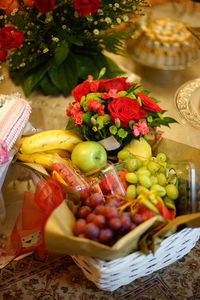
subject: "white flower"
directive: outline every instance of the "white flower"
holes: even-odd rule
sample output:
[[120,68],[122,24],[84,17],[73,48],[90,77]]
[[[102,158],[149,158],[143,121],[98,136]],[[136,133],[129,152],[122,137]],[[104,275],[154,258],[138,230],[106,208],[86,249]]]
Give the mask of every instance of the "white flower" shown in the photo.
[[123,17],[124,22],[127,22],[129,19],[130,18],[126,15],[124,16]]
[[117,8],[119,8],[120,4],[119,6],[119,3],[115,3],[114,6]]
[[55,42],[59,42],[59,38],[57,37],[52,37],[52,40]]
[[46,53],[50,51],[48,50],[50,49],[46,48],[44,50],[43,48],[43,53]]
[[98,29],[94,29],[93,32],[96,36],[97,35],[99,34],[99,30]]
[[121,19],[119,18],[116,19],[116,20],[119,25],[121,23]]
[[105,22],[109,24],[113,22],[112,21],[110,17],[106,17],[105,20]]

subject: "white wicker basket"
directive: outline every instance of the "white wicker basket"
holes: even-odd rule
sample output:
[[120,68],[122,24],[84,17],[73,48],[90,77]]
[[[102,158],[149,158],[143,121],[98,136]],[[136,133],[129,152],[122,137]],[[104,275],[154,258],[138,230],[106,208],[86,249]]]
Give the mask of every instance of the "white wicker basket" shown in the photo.
[[193,248],[200,237],[200,228],[186,228],[178,232],[163,240],[156,252],[145,255],[138,251],[130,254],[127,256],[109,261],[106,261],[84,256],[72,256],[74,261],[82,270],[86,277],[96,285],[100,289],[108,291],[113,291],[117,289],[121,286],[126,285],[138,278],[148,275],[175,262],[177,260],[181,258],[189,252]]

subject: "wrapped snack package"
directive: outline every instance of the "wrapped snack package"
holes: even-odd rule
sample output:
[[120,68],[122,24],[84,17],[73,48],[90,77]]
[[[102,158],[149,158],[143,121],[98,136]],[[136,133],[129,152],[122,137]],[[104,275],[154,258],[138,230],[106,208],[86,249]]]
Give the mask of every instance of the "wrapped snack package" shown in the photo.
[[2,190],[3,196],[4,196],[7,215],[6,221],[1,225],[0,234],[2,240],[0,244],[0,265],[3,266],[15,257],[25,253],[29,253],[36,250],[40,251],[41,256],[45,250],[43,239],[43,231],[44,225],[51,212],[64,200],[64,196],[65,194],[59,182],[51,178],[45,178],[38,172],[26,166],[16,164],[12,164],[7,174]]
[[16,151],[14,145],[17,139],[22,133],[28,121],[31,112],[31,108],[27,101],[21,98],[20,94],[16,93],[17,94],[5,95],[0,95],[0,223],[2,223],[5,219],[6,214],[4,202],[1,190],[2,185],[8,168],[11,162]]

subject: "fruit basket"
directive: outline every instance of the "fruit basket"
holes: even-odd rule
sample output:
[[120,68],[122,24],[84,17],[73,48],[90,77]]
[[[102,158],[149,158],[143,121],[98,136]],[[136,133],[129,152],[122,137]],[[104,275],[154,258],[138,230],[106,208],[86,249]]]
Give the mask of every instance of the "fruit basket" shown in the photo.
[[[196,166],[188,161],[177,162],[170,158],[165,150],[155,152],[148,141],[158,142],[160,138],[158,127],[176,122],[172,118],[164,116],[165,112],[148,93],[136,83],[127,82],[125,77],[106,80],[94,80],[90,78],[75,88],[72,93],[76,101],[68,105],[66,112],[69,119],[66,130],[54,129],[23,136],[17,143],[18,149],[14,163],[8,172],[3,189],[6,201],[16,201],[17,195],[15,188],[21,187],[18,199],[20,203],[20,212],[17,217],[9,239],[3,244],[9,247],[2,249],[4,254],[16,256],[37,250],[43,257],[46,251],[71,255],[75,261],[95,284],[100,288],[111,290],[173,262],[186,253],[193,247],[200,234],[198,228],[191,228],[191,222],[200,218],[197,207]],[[103,146],[102,141],[115,139],[117,146],[112,152]],[[27,170],[27,176],[23,176],[22,168]],[[109,283],[107,287],[103,285],[104,279]],[[11,171],[14,165],[16,172]],[[117,274],[119,279],[114,280]]]
[[106,261],[84,256],[72,256],[74,261],[81,269],[86,277],[91,281],[99,288],[106,291],[113,291],[124,285],[126,285],[138,278],[148,275],[173,263],[188,253],[194,247],[200,236],[200,228],[186,228],[174,234],[162,241],[158,250],[154,254],[152,253],[145,255],[138,251],[130,254],[124,257],[109,261]]

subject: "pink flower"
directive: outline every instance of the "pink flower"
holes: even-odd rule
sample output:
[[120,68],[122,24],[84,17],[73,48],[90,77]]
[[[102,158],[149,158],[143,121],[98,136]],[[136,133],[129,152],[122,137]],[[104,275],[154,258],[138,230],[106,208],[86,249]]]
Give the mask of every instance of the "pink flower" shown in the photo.
[[92,100],[87,100],[87,106],[93,109],[99,109],[101,105],[96,99],[90,99]]
[[66,112],[67,116],[72,117],[78,112],[81,111],[81,107],[79,102],[72,102],[74,103],[69,103],[66,109]]
[[76,113],[75,112],[74,119],[74,124],[77,125],[82,124],[83,123],[83,119],[82,118],[83,113],[84,112],[80,111]]
[[133,135],[137,137],[138,136],[141,134],[148,134],[149,132],[149,128],[146,121],[139,121],[139,122],[134,124],[133,127]]

